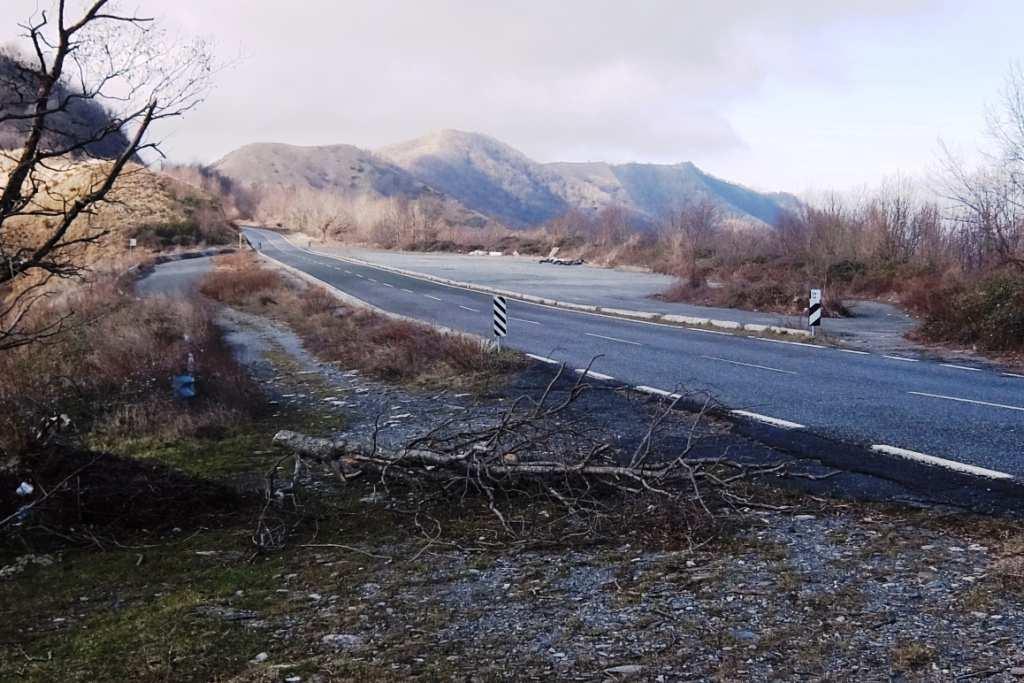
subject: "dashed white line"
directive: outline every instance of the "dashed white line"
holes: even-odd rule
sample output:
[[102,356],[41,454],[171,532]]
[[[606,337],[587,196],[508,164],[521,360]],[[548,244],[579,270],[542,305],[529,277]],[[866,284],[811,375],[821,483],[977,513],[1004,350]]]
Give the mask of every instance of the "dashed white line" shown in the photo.
[[850,349],[838,349],[839,351],[852,354],[863,355],[871,355],[870,352],[863,351]]
[[770,371],[778,373],[796,375],[796,372],[774,368],[766,366],[735,361],[718,357],[702,356],[705,359],[718,361],[740,366],[748,367]]
[[358,277],[362,279],[365,279],[363,275],[356,273],[356,277]]
[[900,356],[888,355],[884,355],[881,357],[885,358],[899,361],[908,362],[919,362],[919,360],[917,359]]
[[345,273],[350,275],[353,273],[349,270],[344,270]]
[[983,371],[979,368],[946,363],[940,363],[940,365],[945,367],[962,370],[975,372],[979,372]]
[[546,357],[528,353],[527,352],[526,356],[535,360],[549,364],[558,365],[562,364],[559,361]]
[[640,392],[664,397],[672,399],[676,399],[681,397],[682,395],[657,388],[643,385],[635,386],[635,390]]
[[391,288],[394,288],[394,285],[387,283],[381,283],[383,286]]
[[584,335],[627,344],[638,346],[642,346],[642,344],[637,342],[622,339],[598,334],[590,333],[584,333]]
[[513,317],[511,319],[515,321],[531,324],[538,325],[542,324],[541,323],[536,321],[525,319]]
[[374,283],[375,283],[379,282],[377,280],[373,278],[369,278],[369,282],[370,281]]
[[426,294],[423,295],[427,298],[429,298],[438,301],[442,301],[442,299],[438,297],[432,295]]
[[405,292],[412,294],[416,294],[415,293],[413,290],[405,288],[401,288],[402,291]]
[[920,462],[931,465],[938,466],[983,477],[995,479],[1013,479],[1012,475],[1002,472],[963,463],[906,449],[885,445],[871,445],[872,450],[878,452]]
[[593,371],[594,370],[588,370],[585,368],[578,368],[574,370],[578,374],[585,374],[589,377],[600,380],[609,381],[614,381],[615,378],[609,375]]
[[927,397],[971,404],[980,405],[1024,412],[1024,407],[1015,406],[990,402],[948,396],[928,393],[911,391],[909,394],[918,396]]
[[477,309],[469,307],[462,305],[460,305],[459,308],[469,311],[479,313],[479,309]]
[[786,429],[806,429],[804,425],[752,412],[741,410],[730,410],[731,414],[747,418],[774,426]]

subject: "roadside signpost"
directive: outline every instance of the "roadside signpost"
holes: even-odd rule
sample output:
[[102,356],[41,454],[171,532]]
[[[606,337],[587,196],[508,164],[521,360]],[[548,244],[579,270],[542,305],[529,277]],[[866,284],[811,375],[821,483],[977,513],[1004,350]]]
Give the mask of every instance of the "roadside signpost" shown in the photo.
[[808,316],[808,323],[811,329],[812,336],[816,336],[816,329],[821,325],[822,311],[822,289],[811,289],[810,294]]
[[128,244],[130,252],[132,252],[137,245],[137,239],[135,238],[131,238],[128,240]]
[[501,339],[508,335],[508,325],[507,302],[505,298],[501,296],[493,296],[493,323],[492,327],[496,340],[497,347],[500,351],[501,345]]

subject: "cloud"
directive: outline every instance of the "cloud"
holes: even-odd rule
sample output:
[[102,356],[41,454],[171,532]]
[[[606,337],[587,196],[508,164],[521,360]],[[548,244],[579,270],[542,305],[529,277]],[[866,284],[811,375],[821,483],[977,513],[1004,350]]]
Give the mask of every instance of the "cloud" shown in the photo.
[[[240,48],[245,57],[222,77],[220,85],[200,111],[167,129],[169,152],[178,158],[210,160],[241,144],[259,140],[311,144],[346,142],[372,147],[393,143],[443,126],[477,130],[499,137],[539,159],[673,161],[742,152],[751,144],[738,131],[731,118],[735,104],[757,97],[768,81],[836,83],[844,78],[844,56],[822,43],[823,31],[830,27],[886,21],[920,12],[929,4],[912,0],[849,0],[840,4],[815,0],[778,0],[771,2],[680,0],[562,0],[558,2],[508,2],[477,0],[360,0],[356,1],[312,0],[284,4],[276,0],[177,0],[173,3],[142,2],[144,10],[157,12],[186,32],[212,35],[228,55]],[[37,0],[8,0],[31,10]]]

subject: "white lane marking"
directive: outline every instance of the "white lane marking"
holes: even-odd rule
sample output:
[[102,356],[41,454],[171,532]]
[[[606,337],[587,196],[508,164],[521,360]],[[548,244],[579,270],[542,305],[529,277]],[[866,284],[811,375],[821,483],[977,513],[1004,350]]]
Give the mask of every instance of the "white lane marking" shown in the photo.
[[727,336],[736,336],[731,333],[727,332],[691,327],[686,327],[687,330],[708,333]]
[[638,346],[642,346],[642,344],[637,342],[622,339],[598,334],[590,333],[584,333],[584,335],[607,340]]
[[1024,407],[975,400],[921,392],[910,391],[909,394],[913,395],[940,399],[999,408],[1024,412]]
[[941,366],[962,370],[977,372],[983,371],[979,368],[977,368],[959,365],[946,363],[940,363]]
[[640,392],[664,397],[674,399],[681,398],[680,394],[673,393],[662,389],[641,385],[634,387],[635,390]]
[[348,270],[344,270],[345,273],[351,275],[352,273],[352,272]]
[[394,285],[387,283],[381,283],[383,286],[391,288],[394,288]]
[[871,449],[877,452],[925,463],[975,475],[995,479],[1013,479],[1013,476],[1003,472],[988,469],[914,451],[886,445],[872,445]]
[[726,359],[718,357],[702,356],[702,358],[712,360],[729,363],[735,365],[771,371],[779,373],[795,375],[798,374],[796,372],[779,369],[766,366],[741,362]]
[[591,377],[595,379],[609,381],[614,381],[615,378],[609,375],[597,372],[590,370],[589,371],[585,368],[576,368],[575,372],[582,375],[585,373],[587,377]]
[[475,312],[479,313],[480,311],[476,309],[462,305],[459,305],[460,308],[468,311]]
[[1020,374],[1007,372],[1001,374],[1004,376],[1015,378],[1020,378],[1024,379],[1024,374]]
[[374,283],[375,283],[379,282],[377,280],[373,278],[369,278],[369,282],[370,281]]
[[541,323],[536,321],[525,319],[513,317],[510,319],[520,322],[537,325],[540,325]]
[[899,361],[910,362],[919,362],[919,360],[917,359],[899,356],[889,355],[884,355],[881,357],[885,358]]
[[801,424],[763,415],[757,413],[741,410],[730,410],[731,414],[744,417],[778,427],[786,429],[805,429],[806,427]]
[[402,291],[412,294],[416,294],[415,293],[413,290],[405,288],[401,288]]
[[768,342],[782,344],[792,345],[806,347],[816,349],[822,349],[827,347],[819,345],[800,342],[791,341],[757,337],[756,339]]
[[870,352],[856,350],[850,349],[838,349],[839,351],[852,354],[863,355],[871,355]]
[[528,353],[527,352],[526,356],[535,360],[549,364],[559,365],[561,364],[559,361],[546,357]]
[[429,298],[438,301],[442,301],[442,299],[438,297],[432,295],[426,294],[423,295],[427,298]]
[[363,275],[356,273],[356,276],[362,279],[365,279]]

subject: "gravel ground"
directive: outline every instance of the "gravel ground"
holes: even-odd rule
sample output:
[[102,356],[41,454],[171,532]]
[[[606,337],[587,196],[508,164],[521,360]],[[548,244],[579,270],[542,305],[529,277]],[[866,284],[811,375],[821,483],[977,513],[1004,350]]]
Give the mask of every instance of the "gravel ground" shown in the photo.
[[[269,655],[254,652],[251,667],[239,680],[623,680],[957,680],[1011,681],[1024,679],[1024,536],[1015,524],[946,512],[843,503],[805,496],[768,499],[776,509],[749,508],[717,511],[727,531],[705,543],[674,549],[645,547],[626,536],[609,543],[541,552],[513,544],[433,541],[412,533],[408,541],[375,542],[373,532],[352,531],[354,546],[304,550],[302,570],[282,576],[265,598],[286,604],[238,613],[228,601],[209,613],[210,620],[240,620],[263,635]],[[455,411],[482,407],[479,398],[443,392],[426,394],[389,387],[317,362],[303,351],[293,335],[253,317],[227,311],[223,322],[233,328],[230,339],[278,402],[326,410],[327,423],[344,421],[346,429],[366,433],[380,415],[388,439],[402,440]],[[369,518],[381,518],[401,505],[365,484],[357,490]],[[261,598],[248,591],[245,605]],[[314,479],[306,485],[329,488]],[[625,429],[619,438],[636,438]]]

